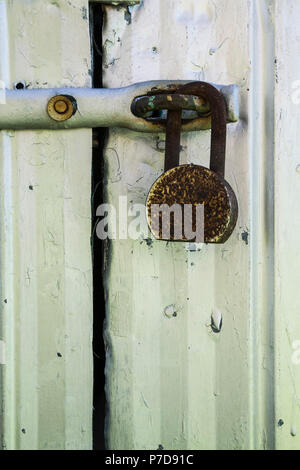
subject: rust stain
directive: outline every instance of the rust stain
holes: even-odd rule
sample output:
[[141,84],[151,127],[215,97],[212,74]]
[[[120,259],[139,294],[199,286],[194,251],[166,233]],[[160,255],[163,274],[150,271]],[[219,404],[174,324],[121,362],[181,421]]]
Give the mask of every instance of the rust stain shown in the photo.
[[152,211],[154,214],[151,215],[152,206],[165,204],[170,207],[177,203],[181,208],[181,228],[175,225],[180,218],[171,217],[164,222],[167,232],[170,232],[170,241],[176,241],[174,234],[179,233],[179,228],[182,234],[181,241],[192,241],[195,239],[188,239],[184,236],[185,232],[184,221],[184,205],[189,203],[192,207],[192,229],[196,233],[196,208],[199,204],[204,205],[204,243],[221,243],[227,239],[231,232],[231,227],[235,225],[237,213],[236,208],[235,197],[229,185],[220,178],[217,174],[206,168],[198,165],[187,164],[175,167],[163,174],[154,184],[150,190],[147,200],[147,210],[148,218],[151,230],[156,239],[162,239],[162,222],[163,216],[162,212]]

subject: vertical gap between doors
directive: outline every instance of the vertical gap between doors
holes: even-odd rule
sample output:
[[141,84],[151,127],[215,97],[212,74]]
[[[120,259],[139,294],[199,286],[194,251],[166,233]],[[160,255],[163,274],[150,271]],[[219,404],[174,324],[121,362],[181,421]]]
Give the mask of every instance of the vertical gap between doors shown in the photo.
[[[96,212],[97,208],[103,201],[103,152],[108,130],[105,128],[94,128],[92,137],[93,141],[92,148],[92,197],[91,201],[92,221],[92,231],[91,240],[93,264],[93,354],[94,376],[93,401],[93,450],[101,450],[105,449],[105,438],[104,434],[105,416],[105,378],[104,374],[105,364],[105,346],[103,336],[103,327],[105,311],[105,306],[102,269],[103,265],[103,242],[96,235],[96,229],[97,221]],[[91,68],[92,84],[93,88],[102,88],[102,36],[103,14],[102,7],[99,3],[89,2],[89,9],[90,33],[92,65]]]

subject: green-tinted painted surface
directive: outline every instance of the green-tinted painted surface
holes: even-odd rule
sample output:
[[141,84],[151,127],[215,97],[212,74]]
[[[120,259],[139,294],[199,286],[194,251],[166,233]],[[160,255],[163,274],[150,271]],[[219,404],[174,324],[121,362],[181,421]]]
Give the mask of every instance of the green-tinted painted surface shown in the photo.
[[[92,321],[90,227],[91,130],[73,131],[2,132],[0,137],[1,277],[1,307],[0,338],[6,344],[6,364],[1,365],[1,444],[4,449],[89,449],[91,445],[92,391],[92,364],[91,335]],[[1,42],[0,70],[8,88],[15,82],[23,79],[29,87],[90,86],[88,70],[90,61],[88,23],[83,18],[82,7],[87,6],[85,1],[33,1],[1,1]]]

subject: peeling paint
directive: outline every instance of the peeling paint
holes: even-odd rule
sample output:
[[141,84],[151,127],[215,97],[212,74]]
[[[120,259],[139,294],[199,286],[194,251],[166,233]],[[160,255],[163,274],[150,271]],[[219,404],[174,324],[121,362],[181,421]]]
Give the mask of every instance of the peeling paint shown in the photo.
[[174,304],[172,304],[167,306],[166,306],[164,310],[164,315],[168,318],[170,319],[171,318],[177,317],[177,313],[176,308]]
[[211,328],[214,333],[219,333],[221,332],[223,320],[222,319],[222,313],[218,310],[214,310],[212,314],[211,315]]
[[243,241],[244,241],[247,246],[248,244],[249,232],[247,231],[243,231],[245,232],[242,232],[241,236]]
[[128,26],[129,25],[130,25],[132,21],[132,15],[130,10],[129,7],[125,9],[124,14],[124,18]]
[[88,16],[87,9],[84,5],[81,9],[82,17],[82,19],[86,21],[88,20]]

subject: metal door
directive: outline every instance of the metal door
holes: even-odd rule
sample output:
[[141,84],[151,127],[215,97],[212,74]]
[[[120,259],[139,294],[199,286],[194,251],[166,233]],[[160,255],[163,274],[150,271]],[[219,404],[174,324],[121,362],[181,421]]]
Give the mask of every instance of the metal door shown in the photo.
[[[107,8],[103,38],[104,52],[104,86],[113,88],[148,79],[186,79],[239,85],[240,121],[229,125],[225,176],[236,192],[239,203],[239,218],[236,230],[228,242],[222,246],[203,245],[199,250],[184,245],[145,240],[139,243],[130,240],[112,241],[108,251],[109,269],[105,276],[107,299],[106,335],[109,349],[106,368],[108,411],[107,432],[109,447],[115,449],[299,449],[299,395],[300,379],[299,356],[299,296],[297,292],[299,263],[298,236],[299,212],[295,206],[299,196],[299,157],[297,153],[299,40],[300,5],[298,1],[266,0],[261,1],[231,0],[145,0],[130,10],[130,18],[112,7]],[[119,194],[128,195],[128,200],[143,203],[148,190],[163,169],[163,135],[142,135],[126,131],[112,130],[104,153],[107,175],[106,195],[109,201],[117,206]],[[182,138],[181,162],[208,164],[210,132],[185,133]],[[211,327],[222,319],[222,326],[219,332]]]
[[[148,80],[198,80],[239,86],[240,120],[227,126],[226,178],[235,191],[239,204],[239,222],[230,240],[221,246],[166,243],[149,239],[118,239],[105,241],[104,270],[107,416],[105,430],[108,449],[299,449],[300,332],[298,282],[299,263],[298,234],[300,219],[298,210],[300,162],[297,151],[299,111],[300,3],[296,0],[145,0],[128,2],[103,2],[102,49],[102,85],[110,89]],[[83,130],[1,131],[1,140],[1,360],[1,423],[2,447],[10,449],[84,449],[92,447],[92,317],[101,313],[92,309],[91,194],[92,130]],[[68,87],[91,87],[92,64],[90,47],[89,4],[86,0],[0,0],[0,79],[10,89],[14,83],[31,88]],[[119,209],[119,197],[126,197],[129,204],[144,203],[149,188],[163,170],[165,134],[143,133],[112,127],[99,147],[99,159],[104,159],[103,201]],[[210,131],[183,133],[181,161],[208,165]]]
[[[92,299],[90,234],[91,230],[90,200],[91,194],[91,129],[61,131],[1,131],[1,190],[1,341],[6,350],[5,364],[1,364],[1,444],[4,449],[84,449],[91,447],[92,427]],[[63,1],[34,0],[30,1],[16,1],[0,0],[0,77],[6,88],[13,88],[14,83],[31,88],[45,88],[65,85],[69,87],[90,86],[90,42],[87,18],[87,2],[81,0]]]

